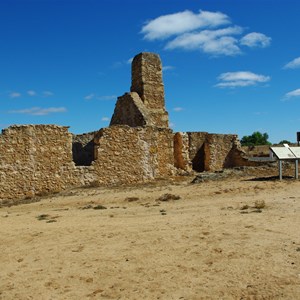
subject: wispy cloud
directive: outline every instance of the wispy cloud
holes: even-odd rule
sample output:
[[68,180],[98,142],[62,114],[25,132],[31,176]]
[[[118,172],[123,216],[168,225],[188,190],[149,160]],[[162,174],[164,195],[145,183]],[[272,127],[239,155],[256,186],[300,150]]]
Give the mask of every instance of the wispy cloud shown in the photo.
[[181,107],[175,107],[174,106],[173,111],[178,112],[185,110]]
[[51,113],[62,113],[67,111],[68,110],[64,107],[55,107],[43,108],[37,107],[34,107],[25,109],[17,110],[13,110],[8,112],[10,113],[23,114],[34,115],[38,116],[47,115]]
[[165,49],[172,49],[179,48],[187,50],[195,50],[199,49],[206,53],[214,55],[218,55],[222,54],[231,56],[241,53],[241,51],[237,44],[238,40],[230,35],[240,34],[243,28],[236,26],[223,29],[213,30],[204,30],[200,32],[196,33],[187,33],[179,36],[173,40],[167,43]]
[[18,98],[22,96],[22,94],[18,92],[11,92],[9,95],[10,98]]
[[146,40],[150,41],[161,40],[165,40],[170,39],[166,43],[164,48],[168,50],[178,49],[189,50],[199,50],[210,55],[215,56],[223,55],[230,56],[234,56],[242,53],[239,42],[250,47],[265,47],[270,44],[272,39],[261,33],[253,32],[243,37],[240,41],[234,36],[243,34],[244,29],[239,26],[233,25],[228,15],[218,12],[200,11],[197,13],[187,10],[173,14],[163,15],[149,21],[142,27],[141,32]]
[[42,93],[44,97],[49,97],[54,95],[54,93],[50,91],[45,91]]
[[175,67],[170,65],[168,66],[164,66],[162,67],[162,71],[167,71],[176,69],[175,68]]
[[126,62],[127,64],[131,64],[133,60],[133,57],[129,58]]
[[237,72],[231,72],[223,73],[218,76],[219,83],[215,85],[216,87],[223,88],[228,88],[243,87],[256,85],[260,83],[264,83],[270,81],[271,78],[268,76],[257,74],[247,71],[241,71]]
[[244,36],[240,41],[241,45],[247,46],[252,48],[256,47],[260,47],[263,48],[268,47],[271,43],[271,38],[261,33],[253,32]]
[[300,89],[296,89],[296,90],[291,91],[285,94],[283,99],[281,100],[285,101],[291,99],[291,98],[300,97]]
[[300,68],[300,57],[296,58],[288,63],[282,68],[286,69],[293,69]]
[[103,117],[102,116],[101,121],[106,122],[110,121],[110,118],[106,117]]
[[8,96],[11,98],[18,98],[24,96],[22,95],[27,95],[31,97],[39,97],[37,96],[44,97],[49,97],[54,95],[54,93],[50,91],[36,92],[38,91],[32,90],[27,90],[27,91],[22,94],[23,93],[17,92],[12,92],[8,93]]
[[257,111],[258,112],[254,112],[254,115],[259,116],[266,115],[269,113],[265,112]]
[[36,96],[37,95],[36,91],[32,90],[28,90],[27,93],[29,96]]
[[130,58],[126,60],[120,61],[118,61],[114,62],[111,67],[113,69],[117,69],[127,65],[131,65],[132,61],[133,61],[133,57]]
[[101,96],[94,94],[96,93],[92,93],[84,97],[85,100],[98,100],[105,101],[114,100],[118,97],[115,95],[105,95]]
[[85,100],[93,100],[91,99],[95,98],[95,94],[93,93],[90,94],[84,97]]

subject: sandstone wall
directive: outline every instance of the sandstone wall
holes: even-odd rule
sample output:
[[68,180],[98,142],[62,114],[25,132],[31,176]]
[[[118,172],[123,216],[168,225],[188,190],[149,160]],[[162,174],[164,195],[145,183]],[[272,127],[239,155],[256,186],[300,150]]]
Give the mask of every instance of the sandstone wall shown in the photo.
[[162,65],[159,57],[157,54],[144,52],[139,54],[135,56],[132,62],[132,78],[131,91],[139,94],[146,107],[150,109],[164,109],[165,104],[164,101],[164,86],[162,78]]
[[175,167],[188,171],[192,168],[194,170],[199,172],[208,171],[219,171],[223,169],[238,166],[254,166],[259,165],[258,163],[249,161],[247,155],[242,149],[239,141],[236,135],[228,134],[210,134],[206,132],[189,132],[185,133],[176,133],[174,136],[174,159]]
[[35,195],[44,194],[59,191],[73,185],[76,185],[77,181],[73,176],[75,167],[72,158],[72,136],[68,131],[68,127],[64,127],[52,125],[27,125],[25,126],[12,126],[2,131],[0,138],[0,200],[15,199],[20,199],[26,197],[32,197]]
[[179,169],[186,171],[190,171],[192,168],[192,163],[190,159],[190,146],[189,144],[190,140],[188,134],[188,133],[181,132],[177,132],[174,136],[174,166]]
[[141,126],[152,125],[150,117],[147,110],[138,94],[135,92],[131,92],[124,95],[118,98],[112,118],[109,126],[116,125],[127,125],[131,127],[136,127]]
[[237,140],[237,136],[228,134],[208,134],[206,138],[205,147],[204,145],[205,159],[204,164],[205,170],[210,171],[219,171],[225,168],[233,167],[234,163],[232,155],[232,150]]
[[158,129],[151,127],[140,127],[134,128],[127,126],[112,126],[112,127],[101,129],[95,139],[97,157],[93,164],[99,183],[106,184],[132,183],[137,182],[143,182],[151,180],[155,178],[170,176],[174,172],[173,145],[173,135],[171,130],[167,129]]
[[191,162],[193,170],[200,172],[205,171],[205,161],[204,144],[205,144],[208,133],[206,132],[188,132],[189,146],[189,155]]

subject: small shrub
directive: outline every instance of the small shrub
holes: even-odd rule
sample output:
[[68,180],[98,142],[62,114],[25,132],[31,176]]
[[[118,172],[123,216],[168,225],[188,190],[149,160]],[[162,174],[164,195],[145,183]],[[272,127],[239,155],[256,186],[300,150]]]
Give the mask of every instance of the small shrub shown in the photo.
[[163,201],[178,200],[182,198],[178,195],[176,195],[167,193],[163,195],[158,198],[157,201]]
[[125,200],[125,201],[132,202],[138,201],[140,199],[137,197],[127,197]]
[[102,205],[97,205],[93,207],[93,209],[98,210],[106,209],[108,208]]
[[254,208],[259,209],[265,208],[266,205],[264,200],[256,200],[254,204]]

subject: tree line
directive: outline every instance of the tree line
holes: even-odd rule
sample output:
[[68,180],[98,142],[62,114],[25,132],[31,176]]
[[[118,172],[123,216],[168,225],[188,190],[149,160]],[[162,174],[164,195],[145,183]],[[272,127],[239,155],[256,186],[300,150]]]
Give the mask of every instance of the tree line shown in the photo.
[[[254,132],[252,133],[254,134],[247,136],[243,136],[241,140],[241,145],[244,146],[249,146],[266,145],[271,145],[272,143],[268,141],[269,137],[270,136],[266,133],[262,133],[258,131]],[[291,144],[291,142],[287,140],[283,140],[278,143],[280,144]]]

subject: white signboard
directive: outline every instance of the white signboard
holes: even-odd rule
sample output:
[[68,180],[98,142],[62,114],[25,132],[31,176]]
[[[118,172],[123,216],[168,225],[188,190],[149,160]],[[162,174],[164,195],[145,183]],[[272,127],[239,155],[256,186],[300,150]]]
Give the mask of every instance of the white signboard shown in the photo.
[[290,147],[290,149],[295,156],[300,159],[300,147]]
[[281,147],[270,147],[272,151],[276,156],[278,159],[282,160],[286,160],[290,159],[292,160],[296,159],[296,157],[290,149],[291,148]]

